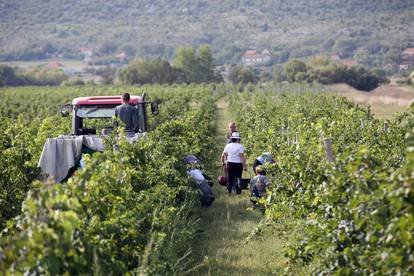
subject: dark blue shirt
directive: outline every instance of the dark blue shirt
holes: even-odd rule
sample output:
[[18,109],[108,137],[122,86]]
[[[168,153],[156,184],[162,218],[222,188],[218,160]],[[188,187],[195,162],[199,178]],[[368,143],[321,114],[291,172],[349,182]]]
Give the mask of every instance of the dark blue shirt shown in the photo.
[[137,109],[133,106],[129,104],[124,104],[117,106],[115,109],[115,116],[119,118],[125,125],[125,131],[128,132],[135,132],[138,128],[138,113]]

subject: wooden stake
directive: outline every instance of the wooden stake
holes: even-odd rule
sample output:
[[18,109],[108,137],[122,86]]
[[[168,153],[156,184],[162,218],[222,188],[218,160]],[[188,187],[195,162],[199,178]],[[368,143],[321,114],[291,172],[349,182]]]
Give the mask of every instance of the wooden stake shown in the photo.
[[332,138],[327,138],[323,140],[326,153],[327,158],[330,163],[333,163],[335,159],[333,154],[332,145]]
[[298,132],[295,132],[295,145],[298,146],[299,146],[299,143]]

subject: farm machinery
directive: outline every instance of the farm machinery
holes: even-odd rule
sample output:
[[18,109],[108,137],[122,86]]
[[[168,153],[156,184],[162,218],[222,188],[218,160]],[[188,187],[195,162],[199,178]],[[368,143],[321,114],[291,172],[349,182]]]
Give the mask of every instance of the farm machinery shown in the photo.
[[[82,154],[105,150],[104,138],[114,131],[114,126],[115,107],[122,104],[122,96],[94,96],[92,97],[82,97],[73,99],[71,103],[63,105],[60,109],[60,114],[64,117],[68,117],[72,114],[72,135],[60,135],[55,138],[48,138],[45,142],[41,156],[38,165],[41,169],[42,173],[48,176],[52,176],[56,182],[63,182],[73,174],[82,164]],[[138,119],[138,127],[134,136],[126,138],[130,142],[134,142],[142,136],[148,131],[147,110],[147,106],[150,106],[152,114],[158,114],[158,105],[154,102],[149,102],[145,100],[146,93],[141,96],[131,96],[129,104],[135,108]]]

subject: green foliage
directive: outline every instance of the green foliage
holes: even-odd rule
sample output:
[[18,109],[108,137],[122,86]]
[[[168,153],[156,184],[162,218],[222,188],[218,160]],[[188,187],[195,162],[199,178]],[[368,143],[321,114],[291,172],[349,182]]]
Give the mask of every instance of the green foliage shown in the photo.
[[117,70],[113,67],[109,66],[105,66],[105,68],[101,71],[97,72],[98,75],[101,76],[102,80],[102,84],[107,84],[105,85],[112,84],[113,84],[114,81],[116,76]]
[[287,77],[290,82],[298,81],[300,77],[296,75],[300,75],[300,73],[306,73],[307,69],[307,67],[305,63],[299,60],[293,59],[292,59],[284,65],[284,69]]
[[[34,182],[31,186],[29,176],[17,174],[24,168],[19,164],[2,162],[2,171],[11,171],[10,176],[1,177],[2,181],[10,177],[10,187],[18,187],[19,182],[25,181],[26,188],[30,189],[19,216],[8,222],[0,242],[1,259],[0,270],[13,274],[29,273],[38,274],[122,274],[126,273],[160,275],[182,274],[188,270],[189,245],[195,234],[196,227],[190,215],[195,205],[196,193],[188,184],[182,157],[187,154],[195,154],[203,159],[210,157],[213,148],[211,122],[214,115],[215,106],[208,87],[146,87],[151,97],[160,102],[161,119],[156,130],[134,144],[112,137],[106,146],[112,150],[114,143],[118,145],[118,151],[110,150],[85,157],[86,167],[64,184]],[[2,135],[4,143],[16,155],[26,154],[24,149],[33,150],[31,157],[21,157],[16,161],[36,160],[46,137],[52,137],[67,131],[70,121],[53,116],[44,119],[40,125],[38,120],[28,127],[17,125],[10,136],[11,143]],[[93,87],[71,88],[60,87],[50,99],[57,102],[53,97],[63,95],[73,97],[77,94],[120,94],[126,87],[108,88],[104,91],[97,91]],[[23,89],[27,96],[42,98],[41,92],[33,88]],[[5,90],[7,94],[17,97],[20,90]],[[1,190],[0,195],[6,194],[14,195],[15,191]],[[25,196],[24,192],[17,195],[21,201]],[[2,149],[2,157],[10,159]],[[198,108],[190,108],[189,101]],[[19,133],[25,128],[29,133]],[[26,116],[33,116],[30,109]],[[12,130],[10,124],[4,129]],[[18,142],[22,149],[13,144]],[[37,164],[25,161],[31,166]],[[44,107],[49,108],[49,102]]]
[[335,61],[330,60],[326,57],[317,56],[312,58],[307,64],[299,60],[292,60],[285,64],[284,69],[289,82],[300,81],[312,82],[316,81],[324,84],[341,83],[345,83],[359,90],[370,91],[376,88],[381,84],[388,83],[389,81],[385,76],[384,72],[380,70],[369,70],[361,66],[356,66],[348,67]]
[[82,79],[78,78],[72,78],[67,80],[66,80],[61,83],[62,86],[74,86],[85,85],[85,83]]
[[390,82],[385,78],[380,76],[373,72],[368,70],[363,67],[359,66],[353,66],[347,70],[345,78],[345,82],[356,89],[366,91],[370,91],[378,87],[380,84]]
[[26,82],[22,78],[16,75],[15,71],[12,67],[5,65],[0,65],[0,80],[1,84],[0,86],[17,86],[22,85]]
[[240,55],[251,43],[283,50],[283,54],[276,53],[280,63],[287,61],[286,55],[300,57],[317,53],[329,54],[340,51],[343,57],[352,57],[359,49],[367,50],[370,58],[368,66],[379,66],[398,61],[402,48],[414,45],[411,21],[413,8],[408,1],[349,1],[333,0],[327,4],[324,0],[268,1],[224,1],[213,0],[202,4],[182,0],[176,1],[158,0],[150,3],[143,1],[124,2],[119,0],[102,3],[96,0],[89,0],[69,7],[68,3],[51,3],[38,0],[24,0],[15,5],[3,5],[2,10],[5,15],[2,19],[4,27],[1,33],[1,39],[6,42],[2,48],[0,58],[4,60],[31,60],[45,58],[62,54],[66,57],[76,57],[79,53],[78,48],[85,46],[101,49],[108,54],[116,48],[120,49],[126,43],[140,56],[161,56],[170,60],[174,53],[173,49],[183,45],[196,45],[209,44],[217,54],[217,60],[221,63],[234,63],[239,61]]
[[182,47],[177,49],[173,64],[174,64],[174,67],[182,71],[185,77],[185,81],[189,83],[201,83],[218,82],[222,81],[221,76],[215,73],[215,63],[211,49],[208,45],[204,45],[199,48],[198,53],[197,53],[195,48],[190,47],[188,48],[184,48]]
[[[266,208],[266,217],[277,225],[278,221],[295,218],[297,226],[303,233],[303,239],[300,243],[288,245],[284,253],[290,262],[316,274],[331,275],[410,275],[413,271],[414,246],[413,165],[412,147],[413,141],[412,125],[414,121],[413,113],[409,112],[394,120],[386,122],[373,118],[368,109],[362,109],[342,98],[318,92],[320,87],[297,85],[284,86],[270,87],[260,93],[241,94],[233,96],[231,108],[237,112],[239,130],[243,135],[248,157],[252,160],[264,151],[271,151],[276,162],[268,166],[268,175],[272,182],[267,201],[262,202]],[[327,158],[325,138],[331,138],[334,160],[330,163]],[[284,272],[291,275],[289,264]]]
[[176,54],[174,61],[174,66],[171,66],[169,62],[160,58],[154,59],[137,59],[133,61],[125,68],[120,71],[119,77],[121,82],[127,84],[144,84],[148,83],[152,84],[157,83],[161,84],[182,83],[203,83],[218,82],[222,81],[221,76],[215,72],[215,65],[211,50],[207,45],[200,47],[198,54],[194,48],[178,48]]
[[63,71],[59,69],[37,68],[30,71],[23,73],[22,76],[25,80],[26,85],[44,86],[47,85],[59,85],[64,81],[68,79],[68,78],[64,73]]
[[170,66],[169,62],[165,60],[159,59],[138,59],[134,60],[125,68],[121,70],[119,74],[119,78],[122,83],[129,84],[170,84],[174,82],[179,82],[183,78],[180,71]]
[[258,80],[254,73],[248,69],[241,66],[236,65],[231,68],[229,73],[228,78],[233,84],[239,84],[239,83],[243,84],[252,83],[256,83]]

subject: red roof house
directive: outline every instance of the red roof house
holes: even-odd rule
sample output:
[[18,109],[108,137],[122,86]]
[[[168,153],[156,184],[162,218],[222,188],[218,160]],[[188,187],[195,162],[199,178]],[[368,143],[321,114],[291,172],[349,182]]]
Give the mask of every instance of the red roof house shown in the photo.
[[344,65],[350,67],[358,65],[358,62],[355,60],[350,59],[352,60],[341,60],[340,62]]
[[414,48],[408,48],[403,51],[403,55],[414,55]]
[[49,62],[46,66],[47,68],[51,68],[56,69],[63,67],[63,64],[59,63],[61,62],[56,61],[53,61]]
[[245,65],[253,65],[265,63],[269,61],[270,61],[271,57],[270,51],[266,49],[264,49],[261,53],[256,51],[257,50],[248,50],[243,54],[242,59],[242,63]]

